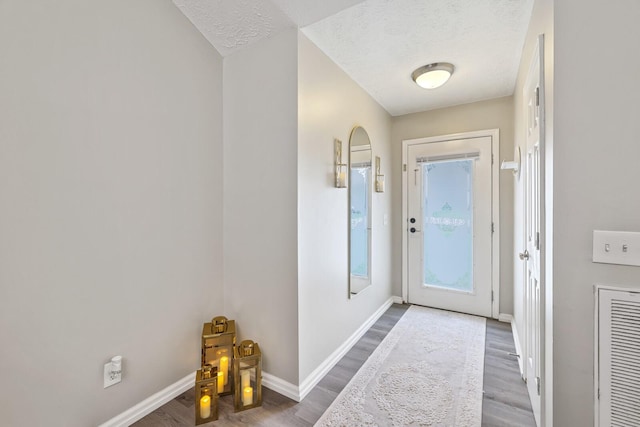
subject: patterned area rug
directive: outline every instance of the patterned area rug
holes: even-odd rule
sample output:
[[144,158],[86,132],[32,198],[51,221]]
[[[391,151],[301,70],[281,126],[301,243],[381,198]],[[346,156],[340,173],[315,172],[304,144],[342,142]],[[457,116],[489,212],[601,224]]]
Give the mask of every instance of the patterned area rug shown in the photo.
[[485,330],[486,322],[484,318],[412,305],[315,425],[319,427],[328,426],[441,426],[469,427],[481,425]]

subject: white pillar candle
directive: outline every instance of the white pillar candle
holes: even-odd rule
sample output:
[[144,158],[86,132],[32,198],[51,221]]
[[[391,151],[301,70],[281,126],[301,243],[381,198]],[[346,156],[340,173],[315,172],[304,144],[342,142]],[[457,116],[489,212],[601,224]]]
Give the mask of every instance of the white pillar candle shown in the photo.
[[217,375],[217,393],[220,394],[224,392],[224,385],[225,387],[224,380],[224,376],[222,372],[218,372]]
[[220,358],[220,370],[223,374],[224,384],[226,386],[228,382],[228,378],[229,358],[226,356],[224,356]]
[[244,388],[243,389],[243,394],[242,398],[243,402],[243,406],[247,406],[252,404],[253,402],[253,388],[251,387],[246,387]]
[[247,370],[240,372],[241,380],[241,389],[245,389],[246,387],[250,387],[250,372]]
[[202,419],[206,419],[210,417],[211,415],[211,400],[210,396],[206,395],[200,399],[200,416]]

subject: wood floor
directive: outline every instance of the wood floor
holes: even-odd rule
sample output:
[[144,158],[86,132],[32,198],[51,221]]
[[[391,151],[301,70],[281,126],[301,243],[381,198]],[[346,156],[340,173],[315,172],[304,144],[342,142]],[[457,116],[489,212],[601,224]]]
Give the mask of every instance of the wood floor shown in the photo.
[[[406,311],[410,305],[393,304],[354,346],[300,403],[296,402],[266,388],[263,388],[263,407],[237,413],[233,412],[232,396],[220,397],[219,408],[219,420],[205,425],[213,427],[222,426],[296,426],[305,427],[312,426],[329,406]],[[517,359],[508,353],[515,352],[510,325],[487,319],[487,328],[485,350],[484,394],[482,426],[491,427],[526,427],[535,425],[525,385],[520,376]],[[191,389],[134,424],[133,427],[178,427],[195,425],[194,393]]]

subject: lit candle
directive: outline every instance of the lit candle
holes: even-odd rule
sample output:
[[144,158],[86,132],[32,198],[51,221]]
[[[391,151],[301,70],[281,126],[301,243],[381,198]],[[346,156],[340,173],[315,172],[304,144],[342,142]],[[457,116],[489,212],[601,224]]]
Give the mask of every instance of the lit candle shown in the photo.
[[229,360],[227,356],[223,356],[220,360],[220,370],[223,374],[224,384],[226,386],[228,382],[228,376]]
[[206,395],[200,399],[200,416],[202,419],[206,419],[210,417],[211,415],[211,400],[210,396]]
[[243,402],[243,406],[247,406],[252,404],[253,402],[253,388],[251,387],[244,387],[243,390],[243,396],[242,398]]
[[250,387],[250,372],[246,370],[245,371],[241,371],[240,375],[241,377],[241,388],[244,389],[247,387]]
[[218,372],[217,375],[217,393],[220,394],[224,392],[224,385],[225,387],[224,381],[224,377],[223,372]]

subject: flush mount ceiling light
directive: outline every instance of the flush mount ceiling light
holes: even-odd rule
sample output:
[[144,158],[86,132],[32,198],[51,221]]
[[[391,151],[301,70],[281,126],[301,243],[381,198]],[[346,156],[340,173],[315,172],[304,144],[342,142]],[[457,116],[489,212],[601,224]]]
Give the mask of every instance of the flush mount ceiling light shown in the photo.
[[421,87],[427,89],[432,89],[440,87],[446,83],[454,71],[454,66],[449,63],[440,62],[426,65],[418,68],[412,74],[412,79]]

